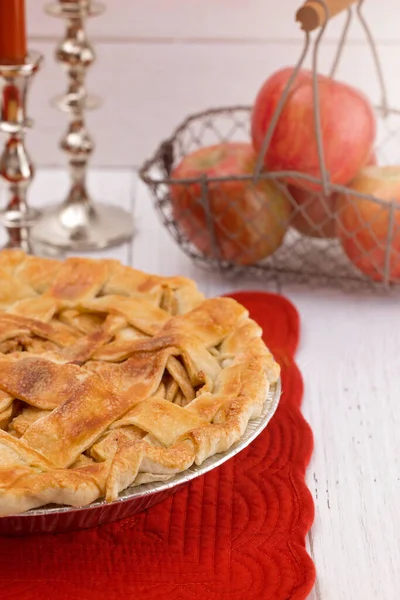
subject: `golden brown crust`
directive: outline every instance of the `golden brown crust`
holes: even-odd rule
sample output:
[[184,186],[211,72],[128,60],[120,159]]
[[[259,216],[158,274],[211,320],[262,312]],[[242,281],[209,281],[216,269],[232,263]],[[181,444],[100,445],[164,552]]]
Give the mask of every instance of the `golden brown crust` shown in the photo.
[[228,448],[243,435],[249,420],[260,415],[269,385],[279,378],[279,367],[261,339],[261,330],[249,317],[245,308],[230,298],[205,299],[192,281],[182,277],[165,278],[146,274],[122,265],[116,261],[74,258],[61,262],[26,256],[22,251],[0,252],[0,488],[0,517],[47,504],[85,505],[102,496],[111,502],[128,486],[165,479]]

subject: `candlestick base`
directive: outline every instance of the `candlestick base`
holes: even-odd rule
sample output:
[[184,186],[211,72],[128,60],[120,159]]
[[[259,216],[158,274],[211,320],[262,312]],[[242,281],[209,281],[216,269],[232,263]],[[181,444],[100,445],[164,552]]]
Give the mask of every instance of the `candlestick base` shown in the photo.
[[97,250],[119,245],[131,239],[133,235],[133,220],[129,213],[112,205],[99,204],[91,199],[87,193],[86,180],[88,161],[94,150],[94,140],[87,129],[85,121],[85,111],[96,108],[100,105],[100,99],[88,94],[85,83],[87,69],[92,65],[96,58],[95,51],[86,34],[85,23],[87,18],[101,14],[105,8],[104,4],[93,0],[61,0],[46,6],[46,11],[53,16],[62,17],[66,22],[65,36],[56,47],[56,58],[62,64],[68,75],[68,81],[66,93],[55,98],[52,103],[69,115],[69,121],[67,130],[60,143],[61,149],[68,154],[71,178],[71,186],[67,197],[63,204],[43,213],[42,217],[32,231],[32,239],[44,245],[72,252]]
[[88,251],[102,249],[119,245],[130,240],[133,234],[133,223],[131,215],[126,211],[120,208],[96,202],[95,206],[91,204],[73,204],[65,203],[60,207],[56,207],[43,212],[41,220],[36,224],[32,231],[32,236],[35,241],[40,243],[44,246],[48,245],[66,251]]

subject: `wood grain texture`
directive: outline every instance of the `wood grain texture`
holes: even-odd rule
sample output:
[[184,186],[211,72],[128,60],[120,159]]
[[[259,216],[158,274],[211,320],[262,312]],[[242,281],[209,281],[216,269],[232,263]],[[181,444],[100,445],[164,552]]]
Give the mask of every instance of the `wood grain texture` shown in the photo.
[[313,551],[317,564],[320,594],[324,600],[343,598],[395,598],[400,581],[399,570],[400,552],[396,533],[400,525],[397,501],[400,489],[398,458],[400,447],[398,432],[400,417],[397,374],[399,369],[398,298],[373,297],[321,292],[310,294],[304,289],[284,287],[283,292],[296,303],[302,317],[303,335],[298,361],[306,382],[304,412],[314,431],[316,448],[309,472],[309,484],[316,502],[316,519],[313,531]]
[[[235,40],[242,42],[253,40],[265,40],[300,39],[301,33],[295,18],[296,11],[303,2],[299,0],[286,0],[280,3],[273,0],[196,0],[134,0],[112,0],[107,3],[107,10],[105,14],[90,21],[89,30],[94,39],[130,40],[135,39],[146,41],[153,39],[188,40],[195,39],[209,41]],[[400,19],[400,5],[395,2],[386,3],[385,11],[379,1],[366,0],[364,13],[372,27],[377,39],[385,43],[389,40],[393,42],[400,41],[397,23]],[[37,37],[56,37],[62,29],[61,21],[51,18],[44,14],[42,3],[34,0],[27,0],[29,35]],[[325,38],[331,41],[338,38],[345,16],[340,15],[331,21]],[[356,42],[366,39],[360,26],[355,22],[349,37]]]

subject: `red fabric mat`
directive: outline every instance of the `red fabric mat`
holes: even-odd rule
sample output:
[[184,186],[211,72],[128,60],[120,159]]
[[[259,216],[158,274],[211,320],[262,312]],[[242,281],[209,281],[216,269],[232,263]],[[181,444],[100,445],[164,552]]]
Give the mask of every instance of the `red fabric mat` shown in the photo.
[[92,530],[54,535],[38,535],[22,538],[0,538],[0,598],[24,600],[121,600],[142,598],[146,600],[304,600],[312,588],[315,577],[314,566],[305,549],[305,537],[313,521],[314,509],[312,499],[304,481],[305,471],[312,452],[312,434],[300,411],[303,388],[301,376],[293,358],[299,338],[299,318],[294,306],[281,296],[256,292],[244,292],[230,295],[246,306],[264,329],[264,339],[281,364],[283,393],[279,408],[265,431],[245,450],[219,468],[192,482],[161,503],[136,516]]

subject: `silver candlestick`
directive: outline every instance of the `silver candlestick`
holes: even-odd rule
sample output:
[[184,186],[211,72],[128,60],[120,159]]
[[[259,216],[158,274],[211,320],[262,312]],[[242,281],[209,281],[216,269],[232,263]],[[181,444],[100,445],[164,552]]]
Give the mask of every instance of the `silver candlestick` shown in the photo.
[[0,131],[8,135],[4,149],[0,157],[0,175],[6,182],[8,189],[8,196],[6,208],[0,212],[0,221],[7,231],[8,237],[7,248],[18,247],[29,253],[33,253],[30,237],[30,230],[38,218],[40,213],[36,210],[29,207],[27,203],[27,189],[34,176],[34,167],[25,146],[25,135],[26,129],[32,126],[32,120],[27,117],[26,103],[29,89],[32,78],[38,70],[42,61],[42,55],[36,52],[31,52],[27,56],[23,64],[0,64]]
[[61,110],[69,114],[69,123],[67,131],[59,146],[69,155],[69,163],[72,183],[69,193],[61,205],[44,212],[39,222],[32,230],[32,237],[42,244],[65,251],[88,251],[118,245],[130,239],[133,234],[133,225],[132,216],[124,210],[111,205],[94,203],[87,190],[86,183],[87,165],[94,148],[94,142],[86,127],[84,118],[85,110],[97,108],[101,102],[97,97],[89,96],[85,88],[86,71],[95,61],[95,52],[87,37],[84,26],[86,18],[102,14],[104,5],[88,0],[60,0],[55,4],[47,6],[46,10],[48,14],[66,19],[67,23],[65,36],[56,49],[56,60],[64,66],[68,76],[68,88],[65,95],[55,98],[53,102]]

